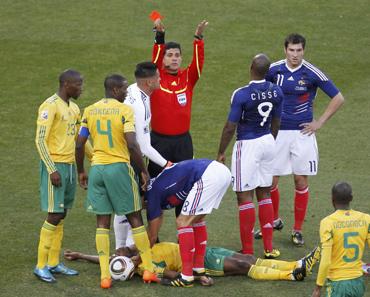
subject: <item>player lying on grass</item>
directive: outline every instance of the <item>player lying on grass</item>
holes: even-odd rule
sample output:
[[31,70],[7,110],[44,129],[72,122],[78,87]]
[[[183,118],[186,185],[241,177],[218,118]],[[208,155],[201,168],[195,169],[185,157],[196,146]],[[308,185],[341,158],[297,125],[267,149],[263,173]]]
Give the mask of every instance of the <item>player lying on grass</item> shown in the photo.
[[[207,247],[205,257],[204,265],[208,275],[215,276],[246,275],[251,278],[257,280],[285,280],[302,281],[306,275],[310,274],[313,268],[320,256],[320,249],[316,248],[303,258],[297,261],[285,261],[256,258],[254,255],[244,255],[231,250],[219,247]],[[152,258],[155,265],[157,275],[162,277],[162,283],[167,284],[167,280],[174,279],[177,277],[182,268],[179,248],[179,244],[168,242],[162,242],[152,246]],[[131,246],[118,248],[115,253],[115,256],[124,256],[131,257],[137,269],[137,274],[142,274],[141,260],[134,245]],[[86,260],[95,263],[99,263],[98,256],[85,254],[75,251],[67,250],[63,253],[66,260]],[[209,279],[205,277],[199,281],[203,285],[210,285]]]

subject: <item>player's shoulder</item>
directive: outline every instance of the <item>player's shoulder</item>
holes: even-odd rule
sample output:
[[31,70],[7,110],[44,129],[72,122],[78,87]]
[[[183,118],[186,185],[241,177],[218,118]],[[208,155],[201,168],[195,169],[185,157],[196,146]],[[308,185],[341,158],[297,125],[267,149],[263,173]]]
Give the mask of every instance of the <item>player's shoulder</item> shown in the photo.
[[231,98],[232,102],[234,98],[239,96],[243,96],[245,93],[249,91],[249,84],[246,85],[241,87],[240,87],[234,90],[232,94]]
[[139,97],[140,95],[140,91],[136,83],[134,83],[129,86],[127,90],[127,95],[125,99],[124,103],[128,105],[134,105]]
[[303,60],[302,65],[302,70],[308,71],[307,72],[323,81],[328,81],[329,79],[318,67],[305,60]]
[[281,66],[285,65],[286,60],[284,59],[271,63],[269,70],[269,72],[271,72],[278,71],[281,67]]
[[80,108],[79,107],[75,102],[71,101],[69,102],[70,106],[74,111],[79,113],[80,112]]
[[57,101],[59,98],[60,97],[56,94],[53,94],[53,95],[44,100],[40,106],[40,107],[51,106],[56,106]]

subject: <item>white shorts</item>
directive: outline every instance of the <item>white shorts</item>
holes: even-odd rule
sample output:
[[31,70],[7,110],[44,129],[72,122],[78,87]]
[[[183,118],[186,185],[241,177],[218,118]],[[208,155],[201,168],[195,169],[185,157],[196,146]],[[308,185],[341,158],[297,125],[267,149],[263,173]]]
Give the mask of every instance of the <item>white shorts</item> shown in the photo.
[[113,227],[114,225],[115,243],[116,249],[118,249],[122,247],[126,247],[131,246],[135,244],[133,238],[132,233],[132,229],[125,215],[115,215],[114,218],[114,222]]
[[236,192],[250,191],[258,187],[268,187],[272,185],[272,178],[273,174],[272,169],[273,161],[275,154],[275,141],[271,133],[258,138],[249,140],[237,140],[233,148],[231,170],[232,174],[233,190]]
[[276,140],[276,154],[273,167],[273,174],[276,176],[280,176],[292,174],[299,175],[316,175],[318,170],[318,163],[319,159],[316,138],[314,134],[309,136],[303,134],[298,130],[280,130]]
[[231,174],[228,168],[224,165],[214,160],[207,168],[200,179],[193,186],[184,202],[182,209],[181,214],[190,216],[191,215],[211,214],[212,210],[218,208],[222,199],[230,184],[231,180]]

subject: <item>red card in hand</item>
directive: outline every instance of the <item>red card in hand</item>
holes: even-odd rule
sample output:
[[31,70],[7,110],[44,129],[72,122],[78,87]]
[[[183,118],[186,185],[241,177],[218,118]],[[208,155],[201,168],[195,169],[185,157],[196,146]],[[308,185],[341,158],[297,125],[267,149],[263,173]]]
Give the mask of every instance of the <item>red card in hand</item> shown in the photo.
[[164,17],[157,11],[153,10],[150,14],[149,16],[150,18],[153,22],[157,19],[163,19]]

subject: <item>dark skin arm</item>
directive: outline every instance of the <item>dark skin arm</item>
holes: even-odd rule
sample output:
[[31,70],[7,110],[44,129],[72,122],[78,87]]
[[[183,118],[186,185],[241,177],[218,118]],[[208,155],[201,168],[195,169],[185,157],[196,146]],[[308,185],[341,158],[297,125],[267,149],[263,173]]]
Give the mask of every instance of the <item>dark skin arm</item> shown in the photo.
[[61,181],[61,177],[58,171],[56,171],[50,174],[50,178],[52,185],[56,187],[60,187],[62,185]]
[[134,132],[127,132],[129,133],[124,133],[125,140],[126,140],[131,159],[137,167],[138,168],[140,169],[141,173],[142,183],[141,187],[143,191],[146,191],[146,188],[150,178],[149,174],[142,158],[142,154],[138,143],[136,139],[136,133]]
[[162,212],[161,216],[150,221],[148,221],[148,235],[151,247],[155,244],[158,237],[159,231],[161,227],[163,220],[163,214]]
[[220,142],[217,159],[218,162],[225,163],[226,159],[225,154],[225,152],[233,137],[234,136],[237,125],[237,123],[232,123],[234,122],[227,121],[223,129]]
[[280,118],[272,118],[271,127],[271,133],[273,136],[275,140],[278,134],[278,132],[280,128]]
[[84,169],[85,146],[85,144],[87,141],[87,137],[82,137],[84,136],[79,135],[76,142],[75,154],[77,170],[78,174],[79,184],[82,188],[87,189],[88,177]]

